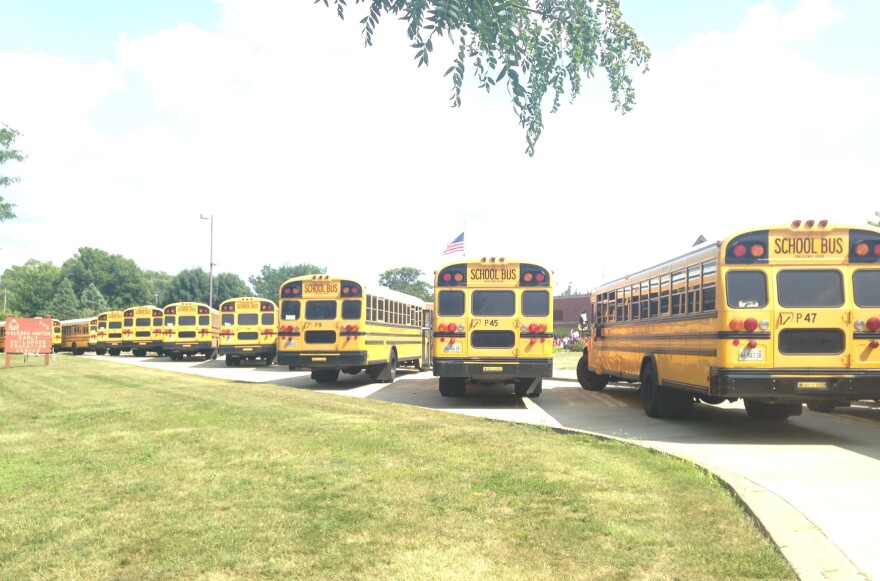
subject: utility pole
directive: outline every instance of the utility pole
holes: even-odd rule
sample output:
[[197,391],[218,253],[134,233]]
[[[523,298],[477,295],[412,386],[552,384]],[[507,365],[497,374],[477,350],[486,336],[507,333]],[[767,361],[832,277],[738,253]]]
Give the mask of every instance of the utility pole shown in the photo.
[[213,265],[214,267],[213,258],[213,230],[214,218],[212,213],[208,217],[200,213],[200,218],[204,220],[210,220],[210,244],[209,267],[209,299],[208,304],[210,308],[213,308]]

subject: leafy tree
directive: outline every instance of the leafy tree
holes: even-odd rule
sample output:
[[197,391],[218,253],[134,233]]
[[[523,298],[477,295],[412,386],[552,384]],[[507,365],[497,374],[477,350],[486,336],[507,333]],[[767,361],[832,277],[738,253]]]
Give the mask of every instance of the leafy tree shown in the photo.
[[80,297],[81,317],[91,317],[110,310],[108,303],[99,290],[92,282],[87,288],[83,290]]
[[24,265],[11,267],[4,272],[2,279],[2,286],[8,290],[8,309],[17,315],[26,317],[43,316],[50,314],[50,304],[54,294],[54,290],[61,274],[61,270],[50,262],[41,262],[31,258]]
[[173,277],[165,272],[149,271],[145,271],[144,276],[146,283],[150,290],[151,294],[150,303],[160,307],[171,302],[165,300],[166,292],[168,286]]
[[[636,101],[630,73],[630,67],[647,71],[651,52],[623,19],[619,0],[537,0],[530,2],[509,0],[355,0],[355,5],[364,2],[366,15],[361,20],[365,44],[369,46],[380,18],[387,14],[407,22],[407,33],[419,66],[427,65],[435,43],[445,36],[456,46],[457,54],[445,74],[452,77],[452,106],[459,107],[466,63],[472,65],[480,87],[489,91],[499,82],[504,81],[520,123],[526,130],[527,152],[531,156],[543,128],[542,111],[547,93],[552,95],[551,113],[558,110],[562,96],[569,92],[573,101],[581,91],[581,74],[592,77],[597,67],[603,68],[607,76],[615,109],[627,113]],[[343,19],[347,0],[333,0],[339,17]]]
[[[880,219],[876,220],[878,221],[874,221],[868,220],[868,224],[869,224],[876,227],[880,227]],[[875,217],[876,215],[879,219],[880,217],[880,211],[875,211]]]
[[186,269],[180,272],[171,279],[166,289],[166,305],[177,302],[188,301],[204,303],[208,303],[209,289],[209,273],[198,267],[191,269]]
[[79,301],[74,291],[72,283],[66,278],[62,278],[49,305],[49,309],[53,317],[63,320],[79,318],[81,310]]
[[288,264],[275,268],[270,265],[263,265],[259,276],[250,276],[248,280],[253,287],[255,295],[264,298],[278,302],[280,286],[287,280],[294,277],[312,274],[326,274],[326,267],[320,267],[315,265],[302,263],[292,267]]
[[94,284],[106,300],[111,308],[124,309],[132,306],[151,303],[154,299],[152,288],[147,278],[133,260],[124,258],[120,255],[112,255],[103,250],[83,246],[72,258],[65,261],[62,267],[64,274],[72,280],[75,292],[81,293],[90,284]]
[[[26,158],[18,151],[12,148],[12,144],[21,133],[3,124],[0,128],[0,166],[10,160],[21,162]],[[13,211],[15,205],[5,201],[0,195],[0,222],[12,219],[16,217]],[[7,187],[13,183],[19,181],[19,178],[0,175],[0,187]]]
[[379,280],[380,285],[421,298],[424,302],[429,302],[433,300],[433,293],[430,284],[418,278],[424,274],[424,273],[416,268],[410,267],[400,267],[402,268],[390,269],[381,274]]
[[231,298],[252,296],[252,291],[242,279],[237,275],[230,273],[221,273],[214,278],[214,289],[213,300],[215,309],[223,301]]

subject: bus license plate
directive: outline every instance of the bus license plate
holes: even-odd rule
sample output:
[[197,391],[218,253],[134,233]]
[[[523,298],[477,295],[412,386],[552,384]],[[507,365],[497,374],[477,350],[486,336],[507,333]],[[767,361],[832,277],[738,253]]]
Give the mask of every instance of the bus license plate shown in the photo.
[[797,384],[797,388],[802,389],[804,388],[809,389],[827,389],[827,382],[803,381],[799,381]]
[[503,367],[499,366],[484,366],[483,368],[483,372],[499,372],[503,371]]
[[738,361],[764,361],[764,349],[744,349],[739,352]]
[[461,353],[461,343],[448,343],[444,348],[444,352],[449,353]]

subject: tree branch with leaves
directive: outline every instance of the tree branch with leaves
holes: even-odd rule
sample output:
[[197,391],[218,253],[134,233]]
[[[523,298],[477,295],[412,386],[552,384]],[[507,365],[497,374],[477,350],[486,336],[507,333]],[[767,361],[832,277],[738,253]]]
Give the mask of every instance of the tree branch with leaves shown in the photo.
[[[9,161],[15,161],[22,162],[25,158],[20,152],[12,148],[12,144],[21,133],[3,124],[0,128],[0,166]],[[15,205],[5,201],[0,195],[0,222],[13,219],[16,217],[13,211]],[[20,180],[19,178],[0,175],[0,187],[6,187]]]
[[[355,0],[355,4],[368,4],[367,15],[361,19],[365,45],[371,46],[375,29],[383,15],[391,15],[407,22],[407,34],[419,66],[428,65],[435,42],[444,37],[457,47],[457,53],[445,74],[452,77],[452,107],[460,106],[464,78],[468,64],[472,67],[480,87],[488,92],[499,83],[505,83],[520,124],[526,130],[527,154],[534,155],[535,145],[543,130],[543,114],[545,99],[551,97],[551,113],[559,109],[562,97],[568,93],[572,101],[581,93],[583,75],[591,79],[599,67],[607,74],[614,109],[627,114],[636,102],[630,70],[647,71],[651,52],[623,19],[619,0],[378,0]],[[346,0],[333,0],[339,17],[343,18],[347,7]],[[332,0],[315,0],[329,6]]]

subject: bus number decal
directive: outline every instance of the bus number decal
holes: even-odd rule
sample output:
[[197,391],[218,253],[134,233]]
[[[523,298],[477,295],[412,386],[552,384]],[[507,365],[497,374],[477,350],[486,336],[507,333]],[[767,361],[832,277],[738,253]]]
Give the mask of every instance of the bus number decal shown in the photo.
[[783,312],[778,315],[777,322],[777,326],[784,326],[790,323],[808,323],[815,324],[817,321],[817,312],[805,313],[799,313]]
[[496,320],[485,319],[484,322],[484,326],[490,327],[495,327],[499,326],[499,322],[500,321]]

